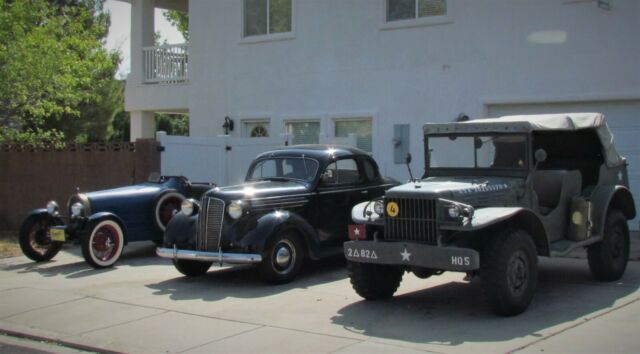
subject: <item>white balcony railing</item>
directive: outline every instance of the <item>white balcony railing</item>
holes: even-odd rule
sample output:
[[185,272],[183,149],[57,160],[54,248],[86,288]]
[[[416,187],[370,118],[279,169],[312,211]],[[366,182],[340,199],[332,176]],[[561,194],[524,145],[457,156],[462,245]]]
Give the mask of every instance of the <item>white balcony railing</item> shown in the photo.
[[176,44],[174,45],[163,45],[143,48],[144,79],[144,83],[150,84],[155,83],[166,84],[183,83],[188,81],[188,44]]

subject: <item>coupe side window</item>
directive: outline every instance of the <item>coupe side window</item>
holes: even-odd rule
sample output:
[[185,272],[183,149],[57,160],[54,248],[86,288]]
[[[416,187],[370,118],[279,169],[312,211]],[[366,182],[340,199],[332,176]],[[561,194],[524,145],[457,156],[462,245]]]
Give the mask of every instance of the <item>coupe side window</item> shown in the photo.
[[322,184],[325,185],[352,184],[356,183],[362,180],[356,161],[353,159],[346,159],[342,160],[339,160],[329,165],[325,171],[322,178]]

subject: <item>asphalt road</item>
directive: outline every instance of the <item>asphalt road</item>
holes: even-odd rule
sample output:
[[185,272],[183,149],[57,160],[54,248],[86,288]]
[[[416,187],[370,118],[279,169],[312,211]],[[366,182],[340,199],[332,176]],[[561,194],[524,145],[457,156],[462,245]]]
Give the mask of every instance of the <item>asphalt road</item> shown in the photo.
[[465,282],[462,274],[450,273],[424,280],[406,274],[399,290],[391,301],[367,302],[358,297],[350,286],[343,260],[333,259],[307,264],[301,277],[291,284],[276,286],[264,284],[253,269],[212,269],[205,277],[187,278],[180,275],[169,261],[154,257],[154,246],[150,244],[128,245],[120,263],[112,269],[94,270],[84,263],[77,248],[68,248],[49,263],[36,264],[21,256],[0,260],[0,332],[59,342],[65,346],[39,343],[36,348],[24,340],[16,344],[13,337],[0,336],[0,351],[14,352],[11,347],[27,348],[25,353],[95,351],[172,353],[189,352],[313,352],[330,353],[385,352],[402,353],[425,352],[448,353],[464,352],[501,353],[512,352],[535,353],[640,353],[640,338],[637,334],[637,320],[640,316],[640,242],[635,234],[631,261],[623,280],[611,283],[596,282],[591,279],[586,260],[581,258],[541,259],[538,292],[529,310],[520,316],[505,318],[494,316],[487,307],[478,281]]

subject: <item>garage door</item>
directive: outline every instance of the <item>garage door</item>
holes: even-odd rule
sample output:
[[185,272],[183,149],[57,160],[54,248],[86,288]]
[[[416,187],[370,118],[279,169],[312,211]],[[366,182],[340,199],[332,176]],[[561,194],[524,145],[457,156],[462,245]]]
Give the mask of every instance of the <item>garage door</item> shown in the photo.
[[[630,185],[636,204],[636,210],[640,213],[640,100],[632,101],[609,101],[587,102],[544,103],[510,104],[497,104],[488,106],[489,117],[495,117],[518,114],[533,114],[575,112],[599,112],[605,115],[609,126],[614,136],[616,148],[621,155],[627,158]],[[640,217],[636,217],[630,224],[631,229],[636,230],[640,228]]]

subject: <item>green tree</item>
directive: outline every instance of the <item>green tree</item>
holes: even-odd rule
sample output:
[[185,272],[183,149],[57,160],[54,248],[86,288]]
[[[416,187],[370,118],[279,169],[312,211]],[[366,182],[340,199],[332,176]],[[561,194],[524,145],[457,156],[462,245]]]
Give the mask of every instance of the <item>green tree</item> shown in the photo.
[[179,11],[170,10],[162,12],[164,16],[168,21],[168,22],[175,26],[185,39],[187,42],[189,39],[189,20],[188,13]]
[[120,59],[119,53],[106,51],[102,45],[109,28],[109,15],[103,11],[103,0],[58,0],[54,1],[40,0],[0,0],[0,142],[54,143],[59,144],[65,141],[105,140],[109,137],[111,122],[117,110],[117,101],[122,99],[122,92],[114,78]]

